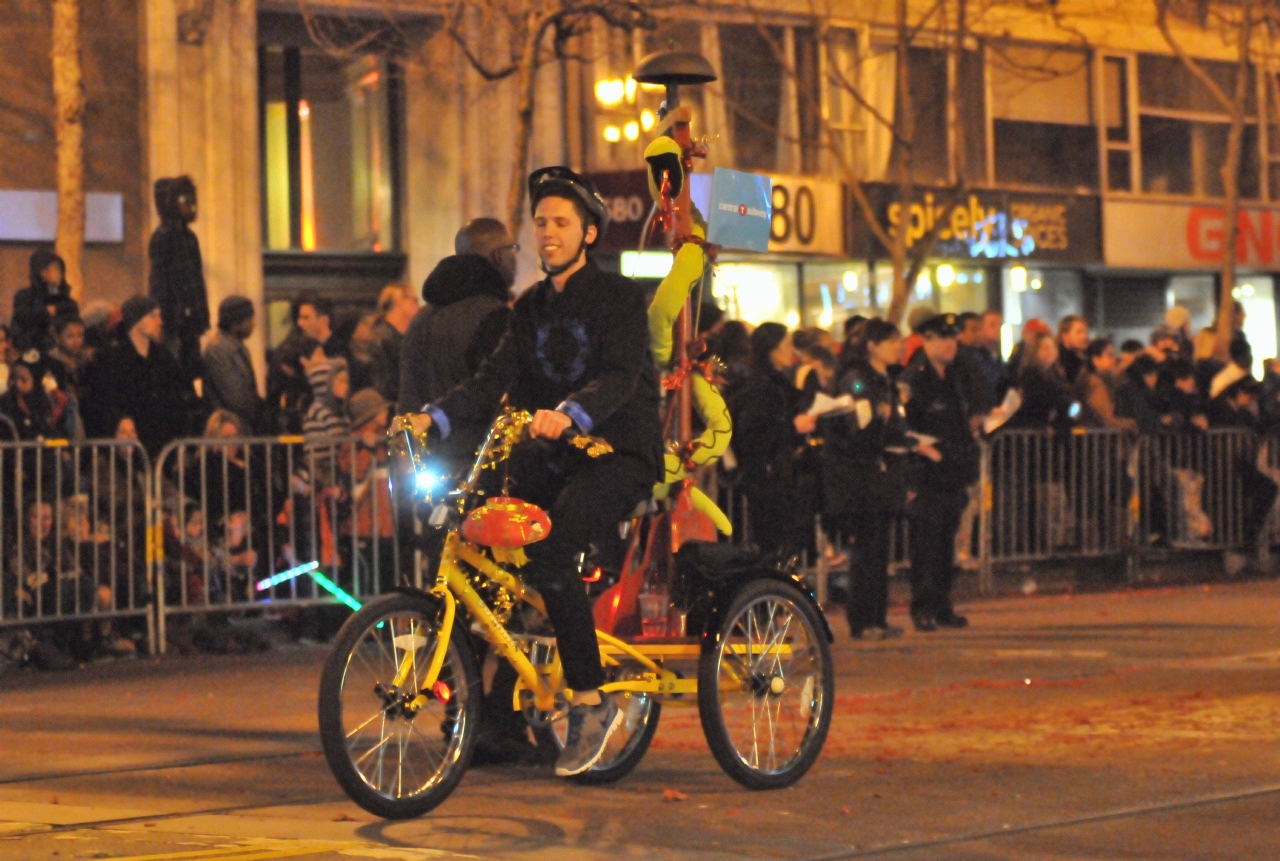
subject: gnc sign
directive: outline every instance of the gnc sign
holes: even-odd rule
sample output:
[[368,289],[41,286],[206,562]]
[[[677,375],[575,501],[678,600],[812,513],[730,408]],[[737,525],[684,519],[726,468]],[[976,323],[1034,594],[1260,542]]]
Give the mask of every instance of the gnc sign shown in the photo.
[[[1109,201],[1104,203],[1104,251],[1107,264],[1120,267],[1209,270],[1216,268],[1222,259],[1225,237],[1225,216],[1222,207],[1195,204],[1151,203],[1128,201]],[[1267,269],[1280,265],[1280,210],[1248,207],[1238,211],[1236,250],[1237,259],[1242,267]]]

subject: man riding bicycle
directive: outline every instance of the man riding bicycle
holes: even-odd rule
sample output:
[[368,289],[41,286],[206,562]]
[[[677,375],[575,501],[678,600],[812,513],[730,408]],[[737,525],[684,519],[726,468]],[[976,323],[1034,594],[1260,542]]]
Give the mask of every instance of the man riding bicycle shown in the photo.
[[[659,416],[659,381],[650,351],[645,301],[640,288],[628,278],[599,270],[586,254],[602,237],[607,221],[605,204],[590,183],[565,167],[546,167],[531,173],[528,183],[537,252],[546,278],[525,292],[516,303],[506,335],[474,376],[412,418],[413,429],[421,434],[433,426],[445,438],[455,421],[489,422],[505,393],[512,408],[532,411],[531,439],[515,446],[508,464],[511,494],[548,509],[553,527],[547,539],[529,546],[523,578],[541,594],[555,635],[566,682],[572,690],[566,744],[556,763],[557,776],[570,776],[587,771],[598,761],[611,734],[624,721],[621,711],[598,691],[604,680],[591,606],[574,561],[594,538],[627,516],[662,477],[663,440]],[[574,427],[610,442],[615,453],[597,460],[568,445],[549,445]]]

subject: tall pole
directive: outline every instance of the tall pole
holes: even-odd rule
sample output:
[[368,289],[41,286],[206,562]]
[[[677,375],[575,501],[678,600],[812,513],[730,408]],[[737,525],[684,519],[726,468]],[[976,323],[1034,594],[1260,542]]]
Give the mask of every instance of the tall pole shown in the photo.
[[82,260],[85,229],[84,155],[83,147],[85,99],[80,54],[80,0],[53,0],[52,59],[55,106],[56,178],[58,215],[55,237],[55,250],[65,263],[65,280],[70,286],[73,298],[81,300],[83,288]]

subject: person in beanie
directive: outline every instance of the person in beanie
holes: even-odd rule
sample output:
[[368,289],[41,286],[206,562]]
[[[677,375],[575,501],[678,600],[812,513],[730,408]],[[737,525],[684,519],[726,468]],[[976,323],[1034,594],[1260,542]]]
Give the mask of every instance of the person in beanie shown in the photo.
[[54,342],[53,321],[60,316],[79,316],[79,306],[71,296],[71,289],[65,280],[65,265],[61,257],[49,249],[41,248],[32,253],[29,263],[30,285],[14,293],[10,336],[18,350],[23,351],[33,348],[45,352]]
[[251,433],[265,432],[263,425],[263,400],[259,393],[256,377],[245,341],[255,329],[254,304],[246,297],[235,295],[226,298],[220,303],[218,313],[218,333],[205,349],[203,355],[203,392],[213,409],[227,409],[239,416]]
[[150,456],[155,457],[166,444],[189,431],[189,410],[194,397],[191,384],[173,356],[163,345],[161,308],[155,300],[147,296],[133,296],[122,305],[119,343],[95,357],[89,368],[84,418],[88,435],[93,438],[113,438],[122,422],[129,419],[136,430],[137,437]]
[[[512,407],[533,412],[529,439],[514,446],[508,464],[513,494],[548,509],[554,528],[546,539],[530,546],[522,577],[539,591],[554,631],[567,686],[572,689],[565,744],[556,763],[556,775],[566,777],[585,772],[598,762],[612,733],[625,721],[616,703],[599,692],[604,679],[591,605],[574,565],[577,554],[588,549],[591,539],[623,519],[661,481],[664,446],[660,417],[658,375],[649,346],[648,319],[643,291],[630,279],[600,270],[587,255],[608,225],[607,207],[592,185],[566,166],[541,167],[527,178],[534,234],[545,279],[527,290],[515,304],[505,335],[474,376],[431,404],[411,420],[419,433],[434,427],[447,437],[456,421],[487,421],[500,407],[504,394]],[[611,444],[613,452],[597,459],[561,440],[577,433],[594,434]]]
[[199,340],[211,326],[199,239],[189,226],[197,217],[196,189],[189,176],[174,178],[157,180],[154,187],[155,204],[162,223],[151,237],[148,251],[150,264],[149,295],[161,308],[164,340],[189,380],[198,377],[201,371]]

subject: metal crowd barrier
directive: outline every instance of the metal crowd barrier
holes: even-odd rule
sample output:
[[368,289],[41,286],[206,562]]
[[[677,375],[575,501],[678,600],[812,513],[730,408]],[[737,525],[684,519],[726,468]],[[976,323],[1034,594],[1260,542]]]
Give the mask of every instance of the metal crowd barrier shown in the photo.
[[[175,440],[151,463],[135,441],[0,441],[0,629],[117,618],[145,627],[152,653],[165,651],[167,626],[175,619],[260,610],[296,617],[339,602],[352,606],[404,583],[422,584],[423,563],[388,483],[381,438],[227,437]],[[1280,481],[1280,442],[1233,430],[1132,437],[1118,431],[1081,432],[1003,431],[983,444],[981,476],[956,539],[959,562],[980,572],[980,586],[989,591],[995,566],[1122,556],[1133,565],[1156,552],[1236,550],[1255,534]],[[735,542],[751,542],[752,512],[731,474],[702,477],[735,525]],[[823,530],[820,518],[815,522],[812,558],[804,560],[824,601],[832,568],[826,549],[845,554],[843,537]],[[893,528],[891,566],[909,567],[908,521],[903,517]],[[1262,549],[1280,541],[1280,529],[1273,511]]]
[[350,437],[309,440],[302,437],[184,439],[171,443],[157,457],[153,481],[156,584],[158,636],[163,651],[170,617],[255,609],[298,613],[310,607],[340,602],[353,607],[404,582],[420,583],[420,574],[389,486],[385,445],[380,435],[373,439]]
[[[1143,559],[1168,552],[1240,550],[1253,537],[1246,524],[1266,517],[1259,549],[1264,553],[1280,542],[1280,516],[1265,511],[1280,481],[1280,439],[1261,440],[1249,430],[1226,429],[1134,436],[1121,431],[1077,429],[1069,434],[1044,430],[1004,430],[983,442],[980,481],[970,489],[970,502],[956,537],[956,564],[979,573],[980,589],[990,591],[997,566],[1080,559],[1123,558],[1131,577]],[[801,555],[821,600],[826,598],[831,571],[823,547],[845,548],[843,536],[823,528],[821,515],[815,517],[814,555]],[[734,542],[752,542],[746,501],[730,482],[721,481],[721,506],[736,513]],[[897,519],[890,536],[890,570],[909,568],[909,519]]]
[[1129,436],[1119,431],[1092,430],[1066,434],[1016,430],[996,434],[986,445],[985,468],[981,484],[990,503],[985,557],[992,562],[1014,562],[1073,557],[1094,557],[1121,554],[1126,550],[1130,528],[1128,475],[1131,457]]
[[150,465],[145,452],[135,441],[99,440],[72,443],[62,439],[0,443],[0,622],[0,627],[33,626],[110,619],[133,619],[146,629],[149,642],[155,643],[148,565],[147,535]]

